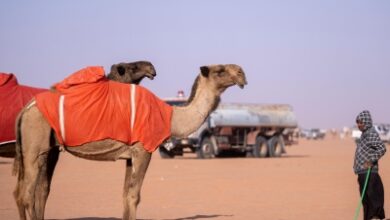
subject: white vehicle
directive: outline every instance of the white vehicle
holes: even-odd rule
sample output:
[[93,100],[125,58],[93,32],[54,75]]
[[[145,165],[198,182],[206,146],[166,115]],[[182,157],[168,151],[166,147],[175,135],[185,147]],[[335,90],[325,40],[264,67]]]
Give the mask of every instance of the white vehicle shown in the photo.
[[353,127],[352,130],[352,135],[351,133],[352,137],[352,138],[357,139],[359,139],[362,133],[357,127]]
[[374,126],[378,133],[382,141],[389,143],[390,143],[390,124],[378,124],[374,125]]
[[[381,140],[387,143],[390,143],[390,124],[374,124],[373,126],[378,133]],[[357,139],[359,139],[362,133],[356,126],[352,128],[352,138]]]
[[[160,154],[162,158],[171,158],[181,155],[185,152],[191,152],[196,153],[198,158],[212,158],[216,156],[220,156],[227,153],[231,154],[252,156],[257,157],[278,157],[285,152],[284,146],[294,143],[293,136],[294,130],[297,126],[297,121],[290,105],[266,105],[252,104],[230,103],[221,103],[215,111],[210,114],[210,115],[198,130],[186,138],[180,139],[172,138],[164,143],[159,148]],[[180,97],[165,99],[166,102],[172,105],[181,105],[185,104],[187,99],[180,93]]]
[[308,139],[318,140],[321,139],[321,140],[325,138],[326,132],[326,131],[321,129],[315,128],[311,128],[313,129],[305,129],[301,130],[301,137]]

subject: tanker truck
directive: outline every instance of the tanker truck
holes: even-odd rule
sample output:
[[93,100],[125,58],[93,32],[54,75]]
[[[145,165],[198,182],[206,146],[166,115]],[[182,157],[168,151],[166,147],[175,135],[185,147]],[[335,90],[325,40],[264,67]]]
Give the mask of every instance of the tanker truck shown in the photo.
[[[295,140],[294,132],[297,127],[297,121],[291,106],[286,104],[254,104],[232,103],[220,103],[216,110],[212,112],[199,129],[186,138],[171,138],[164,142],[159,148],[159,153],[162,158],[173,158],[176,156],[181,156],[185,153],[196,153],[196,157],[201,159],[218,157],[225,155],[233,155],[262,158],[263,157],[280,157],[285,151],[285,146],[293,144]],[[179,92],[179,97],[164,100],[171,105],[182,105],[186,103],[187,99]]]

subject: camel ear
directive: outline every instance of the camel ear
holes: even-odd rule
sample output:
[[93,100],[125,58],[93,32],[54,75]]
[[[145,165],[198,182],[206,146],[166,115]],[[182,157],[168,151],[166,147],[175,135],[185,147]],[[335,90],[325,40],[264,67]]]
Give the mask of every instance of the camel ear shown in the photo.
[[121,74],[121,76],[125,74],[125,69],[122,65],[118,65],[117,67],[117,71],[120,76]]
[[205,66],[201,66],[203,67],[200,67],[201,73],[204,77],[208,77],[209,73],[210,72],[209,67]]

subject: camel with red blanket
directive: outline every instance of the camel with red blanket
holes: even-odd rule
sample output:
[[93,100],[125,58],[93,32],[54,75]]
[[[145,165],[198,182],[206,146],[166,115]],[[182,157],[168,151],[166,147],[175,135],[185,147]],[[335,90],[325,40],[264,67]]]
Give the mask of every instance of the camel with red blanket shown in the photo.
[[[135,220],[137,206],[140,200],[140,190],[153,152],[161,139],[171,136],[184,138],[197,129],[217,106],[220,100],[220,95],[229,87],[236,85],[242,88],[247,84],[244,72],[240,66],[233,64],[227,65],[218,65],[204,66],[200,68],[201,72],[196,79],[188,102],[186,106],[168,106],[143,87],[131,86],[120,91],[130,90],[131,106],[138,100],[137,96],[142,95],[141,90],[145,91],[149,101],[157,103],[158,108],[150,107],[144,104],[147,110],[140,110],[138,107],[130,107],[130,126],[127,130],[131,133],[125,134],[131,140],[124,140],[120,141],[109,138],[94,141],[75,146],[68,146],[68,141],[73,143],[74,139],[66,132],[70,132],[65,122],[60,122],[60,126],[55,126],[58,131],[53,131],[52,123],[57,123],[55,119],[49,123],[46,117],[46,113],[41,112],[38,106],[34,105],[24,108],[18,122],[17,152],[19,156],[14,159],[14,172],[18,174],[17,185],[14,194],[18,207],[21,220],[26,218],[26,211],[31,219],[43,219],[46,201],[49,193],[51,178],[54,171],[53,158],[59,155],[52,151],[59,151],[54,144],[56,137],[68,152],[82,158],[97,160],[113,160],[122,159],[126,160],[126,166],[125,183],[123,195],[124,205],[123,219]],[[66,104],[69,97],[65,93],[64,104],[64,118],[68,114],[66,110]],[[98,80],[99,84],[97,91],[104,90],[105,86],[111,87]],[[62,89],[66,88],[68,83],[57,85]],[[128,126],[129,116],[123,122]],[[137,128],[143,130],[143,132],[137,132]],[[85,85],[80,84],[83,90]],[[150,130],[145,131],[144,126]]]
[[[33,97],[35,95],[48,90],[46,89],[36,88],[18,84],[16,77],[12,74],[0,73],[0,152],[0,156],[3,157],[15,158],[15,121],[19,112]],[[122,62],[111,66],[110,72],[107,76],[108,79],[119,82],[139,84],[145,77],[147,77],[153,80],[156,75],[156,72],[153,65],[147,61],[137,61],[128,63]]]
[[24,85],[19,84],[15,75],[11,73],[0,73],[0,156],[13,158],[15,155],[15,121],[20,110],[32,99],[34,95],[47,90],[45,89],[32,87]]

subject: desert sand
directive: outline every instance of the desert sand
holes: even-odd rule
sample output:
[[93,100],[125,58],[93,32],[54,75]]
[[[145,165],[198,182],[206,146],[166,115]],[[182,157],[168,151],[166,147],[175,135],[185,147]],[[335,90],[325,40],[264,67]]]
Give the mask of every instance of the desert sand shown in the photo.
[[[157,152],[154,154],[143,185],[141,202],[138,209],[138,219],[149,220],[185,220],[189,219],[232,220],[306,220],[310,219],[319,220],[353,219],[359,200],[357,179],[352,170],[353,159],[355,147],[353,140],[328,137],[324,140],[299,140],[298,144],[286,148],[287,153],[280,158],[226,158],[206,160],[198,160],[191,154],[170,160],[162,160]],[[124,179],[125,161],[109,162],[97,162],[77,158],[67,153],[61,153],[55,174],[53,178],[51,193],[48,200],[45,219],[100,220],[111,220],[122,219],[122,191]],[[12,194],[17,178],[11,175],[12,159],[0,158],[0,220],[18,219],[18,214]],[[390,153],[387,153],[380,162],[380,172],[385,188],[385,210],[389,219],[390,213]]]

